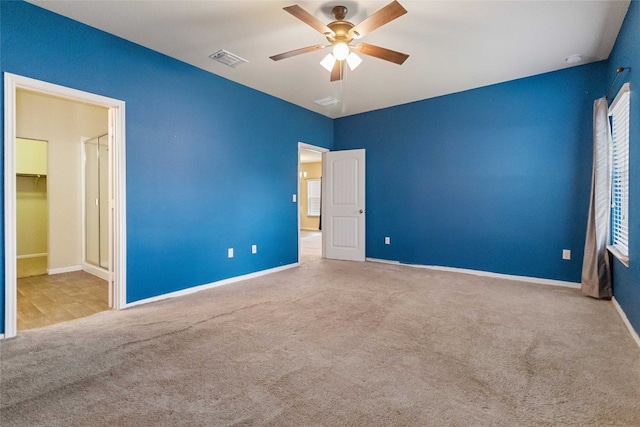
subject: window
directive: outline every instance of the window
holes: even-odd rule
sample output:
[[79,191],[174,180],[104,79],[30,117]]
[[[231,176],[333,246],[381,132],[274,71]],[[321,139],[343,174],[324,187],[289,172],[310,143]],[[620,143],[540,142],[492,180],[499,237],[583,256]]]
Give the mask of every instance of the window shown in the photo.
[[611,120],[612,137],[613,145],[611,155],[611,171],[612,175],[611,188],[611,242],[610,251],[626,265],[628,265],[628,236],[629,174],[629,83],[625,83],[608,110]]
[[307,216],[320,216],[321,196],[321,179],[309,179],[307,182]]

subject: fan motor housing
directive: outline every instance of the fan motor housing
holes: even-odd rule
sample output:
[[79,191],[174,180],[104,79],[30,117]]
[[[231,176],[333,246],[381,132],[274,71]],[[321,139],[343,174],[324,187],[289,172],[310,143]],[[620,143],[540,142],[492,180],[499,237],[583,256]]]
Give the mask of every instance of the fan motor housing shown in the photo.
[[349,32],[355,25],[347,21],[341,20],[337,20],[339,21],[334,21],[326,25],[334,32],[335,36],[327,36],[327,40],[332,43],[343,42],[349,44],[353,39]]

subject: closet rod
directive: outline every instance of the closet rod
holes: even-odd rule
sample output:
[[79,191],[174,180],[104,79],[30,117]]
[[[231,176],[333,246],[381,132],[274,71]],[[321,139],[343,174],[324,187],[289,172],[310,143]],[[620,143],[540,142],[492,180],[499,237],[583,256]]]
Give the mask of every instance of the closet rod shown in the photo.
[[20,173],[16,173],[16,176],[25,177],[44,178],[48,175],[44,174],[38,174]]

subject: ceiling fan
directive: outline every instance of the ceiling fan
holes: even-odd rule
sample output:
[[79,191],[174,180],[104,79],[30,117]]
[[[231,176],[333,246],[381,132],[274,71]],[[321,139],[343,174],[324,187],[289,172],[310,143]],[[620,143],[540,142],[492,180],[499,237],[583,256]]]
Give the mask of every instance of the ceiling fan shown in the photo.
[[342,80],[345,62],[352,71],[363,61],[354,51],[401,65],[410,56],[406,54],[374,45],[363,43],[351,45],[352,41],[357,40],[378,28],[408,12],[399,2],[395,0],[371,15],[359,24],[355,25],[345,20],[348,9],[344,6],[336,6],[331,10],[335,17],[335,21],[325,24],[298,5],[288,6],[284,10],[313,28],[326,37],[330,44],[326,45],[319,44],[298,49],[271,56],[272,60],[277,61],[332,46],[332,52],[321,61],[321,65],[331,73],[330,81]]

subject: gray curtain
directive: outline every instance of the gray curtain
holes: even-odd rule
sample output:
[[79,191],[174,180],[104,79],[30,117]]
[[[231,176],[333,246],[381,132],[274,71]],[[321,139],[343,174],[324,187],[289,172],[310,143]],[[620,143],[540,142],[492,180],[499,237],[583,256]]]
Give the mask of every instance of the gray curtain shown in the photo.
[[593,161],[591,194],[582,272],[581,288],[583,294],[596,298],[612,298],[612,288],[609,256],[606,247],[609,241],[610,226],[609,222],[610,212],[610,152],[612,144],[606,96],[594,101],[593,132]]

